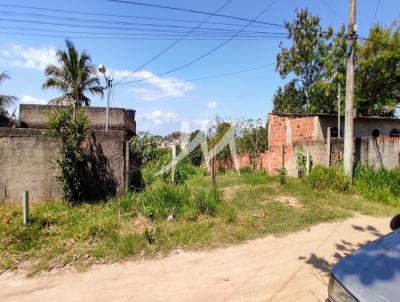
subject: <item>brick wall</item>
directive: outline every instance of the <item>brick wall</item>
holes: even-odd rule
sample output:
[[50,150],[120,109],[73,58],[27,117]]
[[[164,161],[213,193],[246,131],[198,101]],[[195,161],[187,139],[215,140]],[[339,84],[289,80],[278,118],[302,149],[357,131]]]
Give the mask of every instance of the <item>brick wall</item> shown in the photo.
[[277,170],[284,166],[287,168],[287,166],[291,167],[293,165],[294,153],[293,144],[302,141],[310,141],[318,138],[318,118],[313,116],[282,115],[276,114],[269,114],[268,119],[269,147],[269,154],[271,163],[269,168],[270,174],[275,174]]

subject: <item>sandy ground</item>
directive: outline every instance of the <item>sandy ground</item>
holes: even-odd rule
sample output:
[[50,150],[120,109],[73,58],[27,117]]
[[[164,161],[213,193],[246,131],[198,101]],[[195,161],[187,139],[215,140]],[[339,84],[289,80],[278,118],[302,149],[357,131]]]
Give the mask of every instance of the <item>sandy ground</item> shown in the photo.
[[325,301],[329,269],[333,263],[362,244],[389,232],[389,218],[377,218],[358,216],[347,221],[331,224],[322,224],[305,231],[281,237],[271,236],[239,245],[203,252],[190,253],[180,252],[164,259],[99,266],[82,274],[69,272],[59,275],[45,276],[34,279],[26,279],[20,275],[11,275],[3,274],[0,278],[0,301],[222,301],[277,301],[281,302],[306,301]]

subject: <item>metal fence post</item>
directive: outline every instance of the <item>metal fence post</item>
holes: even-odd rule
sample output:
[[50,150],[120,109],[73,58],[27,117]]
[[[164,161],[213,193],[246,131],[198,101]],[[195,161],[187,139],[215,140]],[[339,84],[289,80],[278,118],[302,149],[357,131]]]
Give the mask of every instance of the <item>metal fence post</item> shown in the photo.
[[23,219],[24,225],[28,224],[29,220],[29,195],[28,191],[24,191],[23,196]]

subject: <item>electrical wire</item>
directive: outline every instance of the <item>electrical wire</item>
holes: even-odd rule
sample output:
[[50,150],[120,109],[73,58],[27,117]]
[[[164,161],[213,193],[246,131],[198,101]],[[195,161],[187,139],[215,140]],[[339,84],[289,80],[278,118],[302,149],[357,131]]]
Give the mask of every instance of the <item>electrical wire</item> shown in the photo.
[[[11,26],[2,26],[1,29],[20,30],[24,31],[43,32],[57,33],[80,34],[107,35],[116,36],[123,36],[128,37],[132,36],[136,37],[138,36],[153,37],[181,37],[182,35],[171,33],[162,33],[157,34],[149,33],[131,33],[109,32],[103,32],[83,31],[79,31],[61,30],[46,28],[17,27]],[[259,35],[252,34],[245,35],[241,35],[238,37],[249,38],[274,38],[272,37],[283,38],[287,36],[285,35],[271,33],[273,34]],[[216,38],[226,38],[226,34],[214,34],[198,33],[190,34],[190,37]]]
[[372,26],[374,25],[377,14],[380,4],[380,0],[378,0],[377,3],[373,18],[372,25]]
[[165,53],[170,49],[177,45],[177,44],[183,40],[206,22],[216,14],[232,2],[232,0],[229,0],[226,2],[216,10],[213,14],[209,16],[185,34],[180,38],[162,50],[157,54],[148,60],[136,69],[124,77],[116,83],[116,85],[119,83],[123,82],[126,78],[130,77],[130,76],[158,58]]
[[187,63],[178,67],[154,76],[139,80],[131,81],[130,80],[129,83],[133,83],[145,81],[154,78],[162,77],[163,76],[177,71],[187,67],[197,62],[211,54],[225,45],[231,41],[244,30],[255,21],[269,10],[277,0],[274,0],[270,2],[268,6],[261,11],[255,18],[251,20],[233,35],[229,38],[216,46],[202,55]]
[[[186,83],[200,81],[227,77],[235,75],[265,68],[276,64],[274,63],[269,63],[271,64],[266,64],[257,66],[250,68],[240,70],[227,73],[225,73],[217,75],[207,76],[189,79],[186,80],[174,81],[159,83],[159,85],[166,85],[173,84]],[[134,84],[131,86],[150,86],[154,84],[149,83],[137,83],[139,84]],[[126,83],[121,83],[121,85],[126,84],[130,84],[125,82]]]
[[[195,20],[181,19],[177,19],[156,17],[140,16],[129,15],[113,14],[100,13],[69,10],[65,10],[48,8],[42,7],[22,5],[8,4],[0,4],[0,7],[16,8],[21,9],[26,9],[44,11],[60,13],[64,15],[67,13],[72,14],[107,17],[133,19],[155,20],[160,21],[168,21],[188,23],[197,23],[200,22]],[[208,21],[207,24],[221,25],[234,26],[241,26],[241,24],[235,23],[218,22],[214,22]],[[271,28],[271,26],[264,25],[260,25],[252,24],[251,27],[267,28]]]
[[[23,13],[12,11],[0,11],[0,14],[11,16],[39,17],[42,21],[44,19],[42,18],[76,22],[83,23],[95,22],[94,23],[125,25],[145,26],[154,27],[184,29],[192,29],[193,27],[179,25],[167,24],[145,23],[132,22],[122,21],[91,19],[74,18],[62,16],[57,16],[45,14],[29,13]],[[218,31],[229,32],[233,32],[235,29],[218,28],[212,27],[202,27],[202,30]],[[258,33],[262,33],[262,31],[252,31]],[[201,23],[207,23],[207,21]],[[8,19],[2,19],[7,20]]]
[[[107,0],[110,2],[114,2],[118,3],[129,4],[139,6],[143,6],[157,8],[172,10],[186,12],[205,15],[210,15],[213,13],[207,12],[194,10],[168,6],[159,5],[146,3],[130,1],[122,0]],[[248,19],[246,18],[229,15],[221,14],[215,14],[215,16],[220,17],[233,19],[243,21],[262,24],[280,27],[284,27],[283,25],[275,23],[253,20]]]
[[[0,19],[0,22],[20,23],[37,24],[55,26],[64,27],[81,28],[83,27],[93,29],[115,30],[128,31],[136,31],[153,32],[160,33],[158,32],[175,33],[187,33],[186,31],[182,30],[163,29],[157,28],[157,29],[137,27],[124,27],[112,26],[90,25],[86,25],[65,23],[53,22],[42,21],[22,19],[8,19],[2,18],[4,19]],[[223,34],[237,31],[233,30],[225,30],[221,29],[216,32],[205,30],[197,31],[197,33],[210,34],[216,34],[218,33]],[[278,35],[282,35],[285,33],[275,32],[251,31],[244,31],[244,33],[253,34],[261,34]]]

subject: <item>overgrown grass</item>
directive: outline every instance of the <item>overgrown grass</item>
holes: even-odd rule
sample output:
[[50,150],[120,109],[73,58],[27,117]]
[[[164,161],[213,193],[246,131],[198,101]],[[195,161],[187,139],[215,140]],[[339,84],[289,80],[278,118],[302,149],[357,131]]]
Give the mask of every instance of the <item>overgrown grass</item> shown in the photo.
[[[21,209],[14,206],[0,206],[0,270],[20,268],[32,274],[45,270],[58,269],[70,265],[79,268],[85,268],[92,264],[163,255],[167,254],[176,248],[191,249],[208,248],[255,238],[269,234],[278,234],[297,231],[315,224],[347,218],[354,212],[371,215],[392,215],[398,212],[399,207],[374,202],[353,193],[343,194],[333,191],[324,192],[315,190],[302,180],[288,178],[287,185],[281,186],[277,177],[270,177],[265,175],[243,174],[239,176],[233,173],[217,176],[218,191],[210,190],[210,177],[198,173],[189,178],[186,185],[173,185],[156,182],[141,193],[130,193],[105,203],[89,205],[84,204],[74,206],[58,202],[44,203],[33,207],[31,212],[32,222],[27,226],[23,226]],[[295,199],[300,207],[294,207],[282,201],[289,197]]]
[[355,186],[358,192],[364,196],[371,199],[385,203],[400,205],[400,168],[390,170],[386,169],[375,169],[369,166],[364,166],[358,165],[355,170]]
[[353,192],[361,195],[366,198],[382,203],[400,206],[400,168],[390,170],[386,169],[377,169],[369,166],[359,165],[354,170],[354,181],[352,182],[344,173],[341,167],[331,168],[326,168],[321,166],[317,166],[313,168],[306,180],[312,187],[321,191],[334,191],[346,193]]

